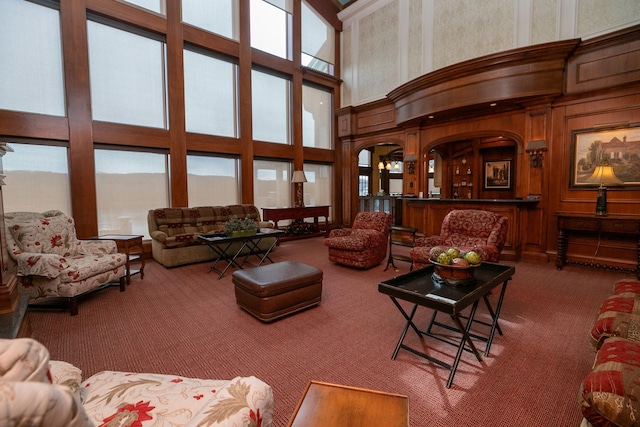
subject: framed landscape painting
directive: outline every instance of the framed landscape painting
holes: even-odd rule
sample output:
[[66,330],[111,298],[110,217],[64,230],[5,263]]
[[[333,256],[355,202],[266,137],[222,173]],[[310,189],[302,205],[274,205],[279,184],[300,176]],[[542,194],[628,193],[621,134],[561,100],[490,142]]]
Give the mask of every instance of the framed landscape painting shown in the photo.
[[484,190],[503,189],[511,189],[511,160],[493,160],[493,161],[484,161]]
[[570,188],[599,185],[589,181],[597,166],[604,165],[612,166],[615,175],[621,183],[617,183],[617,186],[640,186],[640,128],[624,126],[613,129],[587,129],[572,131]]

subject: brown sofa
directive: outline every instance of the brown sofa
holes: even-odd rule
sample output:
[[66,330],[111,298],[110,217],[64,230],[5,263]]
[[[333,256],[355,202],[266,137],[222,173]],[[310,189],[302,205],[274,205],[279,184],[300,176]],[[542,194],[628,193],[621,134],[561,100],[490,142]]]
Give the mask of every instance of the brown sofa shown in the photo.
[[[238,204],[240,205],[166,208],[151,209],[148,214],[148,224],[152,245],[152,256],[155,261],[167,267],[173,267],[193,263],[202,262],[215,259],[216,256],[212,249],[198,239],[198,235],[219,232],[223,232],[223,225],[231,216],[236,216],[241,219],[247,217],[255,221],[259,228],[273,228],[273,224],[269,222],[263,222],[257,207],[250,204]],[[259,247],[266,250],[272,245],[273,239],[265,238],[260,242]],[[234,244],[227,250],[234,255],[238,248]]]

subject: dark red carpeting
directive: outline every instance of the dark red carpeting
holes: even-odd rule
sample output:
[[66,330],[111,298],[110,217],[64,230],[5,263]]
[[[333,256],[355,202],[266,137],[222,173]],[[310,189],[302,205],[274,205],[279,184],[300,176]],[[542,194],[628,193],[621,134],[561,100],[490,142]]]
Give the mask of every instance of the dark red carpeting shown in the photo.
[[[261,323],[236,306],[230,272],[220,281],[214,273],[207,274],[209,263],[167,269],[153,262],[147,263],[144,281],[136,276],[124,294],[110,287],[81,301],[78,316],[71,317],[68,312],[32,311],[30,315],[35,337],[49,348],[52,358],[67,361],[81,368],[85,377],[102,370],[168,373],[193,377],[230,378],[239,375],[255,375],[273,386],[275,401],[274,426],[286,425],[310,379],[409,395],[410,426],[578,426],[581,418],[577,396],[581,381],[592,365],[594,354],[588,339],[589,328],[603,299],[610,294],[613,282],[628,275],[570,265],[558,272],[552,264],[516,263],[516,274],[508,286],[500,322],[504,336],[496,335],[490,356],[479,362],[470,353],[464,353],[452,387],[445,389],[448,371],[401,349],[396,361],[390,359],[405,321],[388,297],[377,292],[378,282],[408,271],[408,263],[397,262],[400,272],[383,271],[385,263],[364,272],[329,263],[322,237],[282,243],[271,256],[276,261],[291,259],[315,266],[324,271],[323,304],[270,324]],[[453,347],[425,339],[423,347],[426,353],[452,361]],[[406,342],[413,346],[423,346],[410,329]],[[424,308],[416,315],[423,324],[429,319],[430,312]]]

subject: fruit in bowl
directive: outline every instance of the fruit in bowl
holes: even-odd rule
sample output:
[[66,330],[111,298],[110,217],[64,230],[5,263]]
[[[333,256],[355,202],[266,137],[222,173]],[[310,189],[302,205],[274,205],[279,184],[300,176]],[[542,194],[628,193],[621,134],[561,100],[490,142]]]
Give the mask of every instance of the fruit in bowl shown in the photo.
[[462,253],[458,248],[450,248],[445,251],[440,253],[436,258],[432,258],[431,261],[434,265],[434,269],[433,278],[435,282],[453,286],[468,286],[475,283],[475,267],[479,266],[481,262],[479,255],[473,251]]

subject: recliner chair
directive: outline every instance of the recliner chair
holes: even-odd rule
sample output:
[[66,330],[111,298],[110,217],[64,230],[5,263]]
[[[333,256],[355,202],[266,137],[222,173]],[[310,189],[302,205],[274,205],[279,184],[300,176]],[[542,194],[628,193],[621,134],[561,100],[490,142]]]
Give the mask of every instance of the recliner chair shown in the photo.
[[362,269],[369,269],[379,264],[386,258],[389,232],[389,227],[391,223],[391,215],[383,212],[359,212],[356,216],[351,228],[333,229],[325,241],[328,251],[330,261],[349,266]]
[[453,210],[446,215],[441,226],[441,232],[439,236],[419,237],[415,239],[414,245],[409,254],[415,268],[421,268],[430,264],[429,257],[430,249],[436,246],[455,247],[465,252],[473,250],[479,254],[482,261],[499,262],[500,253],[505,244],[508,227],[508,218],[502,216],[492,212],[472,209],[466,210]]

